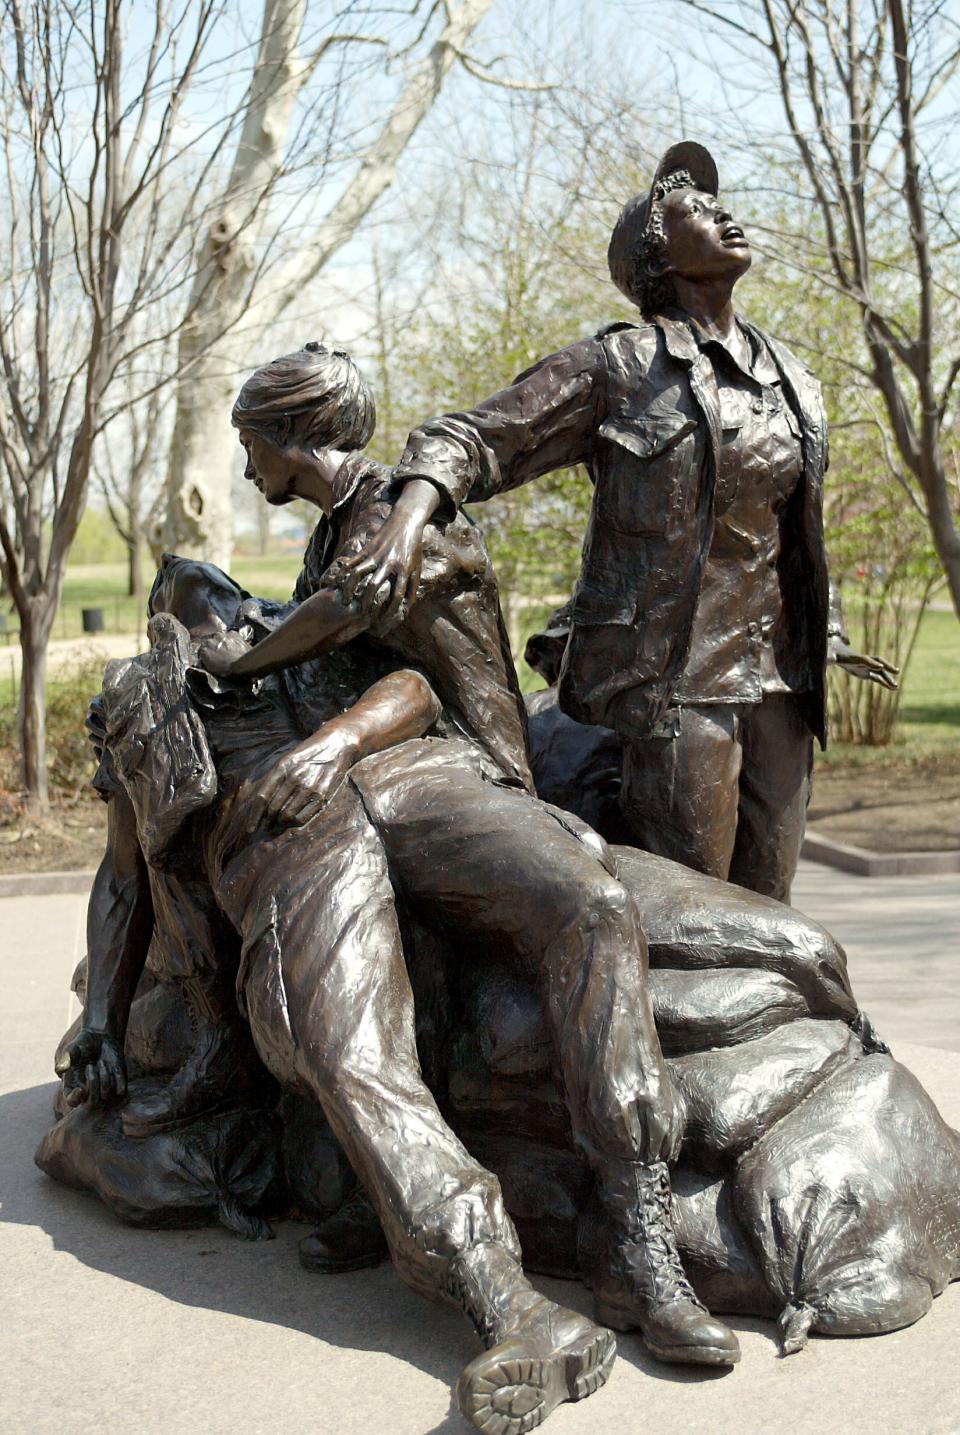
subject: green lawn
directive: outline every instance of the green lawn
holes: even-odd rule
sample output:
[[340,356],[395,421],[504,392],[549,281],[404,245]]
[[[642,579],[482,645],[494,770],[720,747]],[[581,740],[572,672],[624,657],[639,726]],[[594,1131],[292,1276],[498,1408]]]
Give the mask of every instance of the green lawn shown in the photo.
[[[83,638],[82,614],[83,608],[100,608],[103,615],[103,631],[108,634],[117,633],[143,634],[146,622],[145,603],[138,602],[126,595],[126,565],[119,563],[99,565],[75,565],[69,570],[65,583],[63,600],[55,621],[52,636],[54,640]],[[295,552],[279,556],[235,558],[231,566],[232,575],[249,591],[260,596],[278,599],[288,599],[301,566],[301,554]],[[17,620],[6,605],[0,611],[7,614],[7,626],[0,641],[0,708],[9,708],[13,700],[14,688],[3,654],[17,647]]]
[[833,743],[819,760],[838,765],[879,764],[901,762],[935,762],[960,767],[960,624],[951,611],[927,611],[922,621],[915,650],[906,677],[896,741],[887,748],[872,748]]
[[[925,613],[904,688],[897,740],[891,746],[874,748],[832,742],[825,754],[818,753],[818,760],[839,766],[870,764],[888,765],[906,762],[945,762],[954,767],[960,766],[960,624],[952,612],[938,610]],[[528,637],[546,621],[552,609],[532,606],[524,612],[519,627],[521,636],[520,653]],[[524,693],[543,687],[542,679],[525,664],[518,653],[518,671]]]

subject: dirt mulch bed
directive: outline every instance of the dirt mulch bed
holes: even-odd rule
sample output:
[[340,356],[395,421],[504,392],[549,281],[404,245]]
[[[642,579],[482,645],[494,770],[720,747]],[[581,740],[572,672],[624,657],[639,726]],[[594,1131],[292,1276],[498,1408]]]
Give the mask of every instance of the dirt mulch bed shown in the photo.
[[7,794],[0,793],[0,874],[31,872],[94,870],[99,864],[106,841],[106,806],[95,794],[70,803],[54,803],[48,818],[40,821],[26,817],[19,803]]
[[833,767],[820,764],[816,769],[808,820],[818,833],[838,842],[882,853],[960,849],[960,762],[957,767],[897,765],[870,767]]
[[[819,833],[840,842],[879,852],[932,851],[960,848],[960,762],[946,770],[941,766],[885,765],[881,767],[817,767],[809,819]],[[93,795],[53,806],[50,817],[42,823],[28,820],[14,798],[0,792],[0,873],[90,870],[97,866],[105,844],[106,805]]]

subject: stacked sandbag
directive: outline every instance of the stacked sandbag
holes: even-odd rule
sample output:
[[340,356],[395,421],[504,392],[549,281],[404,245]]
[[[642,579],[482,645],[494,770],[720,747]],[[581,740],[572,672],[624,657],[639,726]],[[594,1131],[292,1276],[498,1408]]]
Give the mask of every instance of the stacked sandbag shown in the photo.
[[[650,946],[650,986],[658,1032],[685,1114],[683,1145],[673,1179],[676,1227],[685,1266],[704,1302],[718,1312],[779,1316],[784,1351],[799,1349],[809,1329],[829,1334],[860,1334],[892,1329],[918,1318],[948,1281],[960,1276],[960,1138],[945,1125],[917,1081],[888,1054],[856,1007],[842,950],[819,925],[776,902],[636,850],[616,848],[619,875],[638,902]],[[449,1114],[466,1143],[499,1177],[530,1268],[554,1275],[582,1275],[590,1284],[604,1244],[595,1222],[590,1171],[574,1149],[540,1001],[532,986],[504,962],[470,966],[460,986],[460,1021],[448,1078]]]
[[684,1105],[685,1123],[682,1156],[707,1173],[723,1171],[817,1088],[827,1076],[863,1056],[862,1044],[842,1022],[804,1018],[736,1046],[693,1052],[668,1060],[669,1070]]
[[635,848],[621,846],[614,849],[620,879],[636,900],[648,944],[651,967],[700,971],[731,967],[758,969],[784,977],[802,993],[812,1014],[853,1020],[859,1011],[850,987],[845,952],[820,924],[779,902]]
[[[34,1160],[45,1173],[63,1184],[93,1193],[123,1222],[146,1227],[201,1226],[215,1220],[245,1238],[262,1239],[272,1234],[261,1211],[286,1204],[284,1126],[274,1113],[277,1092],[264,1071],[262,1083],[250,1072],[233,1110],[197,1119],[168,1131],[133,1138],[123,1131],[121,1106],[70,1108],[61,1085],[57,1085],[53,1108],[58,1120],[40,1144]],[[190,1057],[197,1039],[181,982],[156,979],[166,969],[162,954],[152,947],[130,1011],[124,1047],[131,1099],[157,1094]],[[75,970],[71,986],[81,1004],[86,999],[86,957]],[[55,1059],[61,1068],[64,1049],[80,1030],[81,1018],[77,1018],[60,1041]]]
[[732,1184],[733,1206],[760,1260],[766,1283],[781,1305],[781,1334],[786,1352],[801,1348],[809,1329],[832,1335],[872,1334],[899,1328],[918,1320],[949,1281],[960,1277],[960,1136],[946,1125],[917,1079],[889,1055],[876,1054],[838,1071],[760,1138],[738,1164]]
[[[96,1195],[118,1219],[132,1225],[154,1227],[201,1225],[215,1220],[248,1239],[263,1239],[273,1234],[260,1213],[277,1201],[280,1174],[278,1122],[270,1111],[242,1110],[199,1119],[186,1126],[135,1140],[124,1135],[120,1108],[82,1106],[67,1112],[44,1137],[34,1158],[38,1167],[55,1180]],[[152,1095],[160,1088],[157,1081],[146,1079],[131,1082],[131,1093],[136,1099]]]

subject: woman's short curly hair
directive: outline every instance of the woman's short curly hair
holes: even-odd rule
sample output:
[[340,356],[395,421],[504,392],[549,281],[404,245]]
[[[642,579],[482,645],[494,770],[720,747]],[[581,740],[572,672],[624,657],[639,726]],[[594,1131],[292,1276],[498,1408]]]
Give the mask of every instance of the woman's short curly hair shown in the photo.
[[285,419],[289,423],[290,436],[305,447],[355,450],[364,448],[373,434],[376,420],[375,398],[370,386],[348,353],[312,341],[296,352],[281,357],[259,368],[243,385],[230,414],[233,426],[276,437]]
[[658,178],[649,196],[638,196],[624,207],[612,234],[608,255],[611,275],[617,285],[639,308],[643,317],[648,319],[677,303],[673,279],[658,272],[664,253],[666,237],[663,225],[662,201],[673,191],[697,187],[689,170],[677,169]]

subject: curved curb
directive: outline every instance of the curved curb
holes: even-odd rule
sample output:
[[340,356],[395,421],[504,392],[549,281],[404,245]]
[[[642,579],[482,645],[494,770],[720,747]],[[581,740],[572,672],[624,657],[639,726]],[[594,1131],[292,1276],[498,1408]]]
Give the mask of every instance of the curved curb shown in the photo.
[[804,859],[856,875],[868,877],[884,877],[910,875],[940,875],[960,873],[960,849],[933,851],[881,853],[834,841],[808,828],[804,840],[801,855]]
[[[885,877],[903,875],[939,875],[960,874],[960,849],[941,851],[880,853],[835,841],[809,828],[804,838],[801,856],[806,860],[864,877]],[[95,868],[81,871],[0,874],[0,898],[8,896],[40,896],[65,894],[86,895],[90,890],[95,874]]]
[[39,896],[63,894],[85,895],[89,892],[96,874],[94,869],[80,871],[0,874],[0,897],[15,896]]

